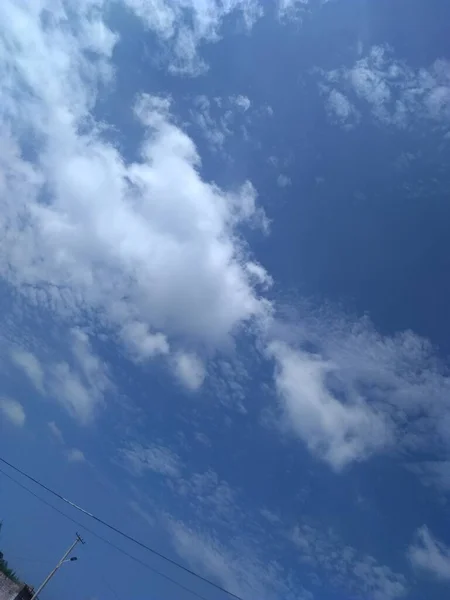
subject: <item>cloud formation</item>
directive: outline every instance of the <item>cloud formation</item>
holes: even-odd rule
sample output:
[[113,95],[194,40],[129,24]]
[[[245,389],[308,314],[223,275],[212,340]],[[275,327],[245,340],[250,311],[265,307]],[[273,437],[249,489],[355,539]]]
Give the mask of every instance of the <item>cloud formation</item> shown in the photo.
[[7,420],[12,424],[18,427],[21,427],[25,424],[26,416],[23,406],[17,401],[11,398],[4,397],[0,397],[0,411]]
[[319,315],[306,312],[294,323],[282,326],[276,334],[280,340],[269,344],[269,354],[275,362],[275,385],[280,403],[282,423],[299,436],[311,451],[337,469],[381,451],[415,454],[425,450],[437,452],[443,460],[450,454],[446,400],[450,391],[450,381],[445,369],[434,356],[432,347],[423,339],[409,331],[393,337],[379,335],[367,319],[353,321],[323,312]]
[[71,448],[67,453],[67,458],[70,463],[81,463],[86,462],[86,458],[83,452],[80,450],[76,448]]
[[426,526],[422,526],[416,533],[416,538],[414,542],[410,547],[408,551],[408,555],[413,565],[432,574],[437,578],[443,580],[450,581],[450,548],[435,538]]
[[[219,347],[244,324],[266,316],[271,307],[256,291],[247,270],[248,251],[235,230],[246,223],[261,223],[261,213],[256,204],[256,192],[250,182],[227,192],[201,178],[200,159],[193,141],[179,128],[170,112],[170,100],[141,94],[133,113],[144,135],[138,162],[129,162],[104,135],[91,110],[99,93],[107,93],[112,80],[111,54],[119,38],[102,22],[102,0],[84,0],[68,12],[65,2],[60,2],[52,20],[42,18],[49,5],[43,0],[30,10],[14,0],[7,0],[1,5],[2,73],[6,82],[0,120],[5,135],[0,149],[2,198],[2,276],[30,302],[65,320],[99,321],[113,330],[135,357],[145,358],[172,351],[171,338],[188,336],[198,343]],[[65,396],[81,395],[82,391],[63,364],[54,369],[54,386],[65,384]],[[207,14],[193,4],[195,27],[208,36],[216,36],[219,16],[206,25]],[[36,383],[40,376],[33,364],[26,367]],[[230,10],[239,9],[239,1],[227,5]],[[24,140],[33,140],[31,148],[25,149]],[[186,9],[182,3],[174,11]],[[251,6],[245,2],[245,15]]]
[[172,538],[172,542],[179,555],[184,559],[194,568],[199,570],[207,576],[219,581],[221,585],[233,593],[246,598],[257,598],[261,600],[275,600],[282,597],[287,600],[312,600],[314,596],[310,592],[299,587],[294,587],[285,574],[279,564],[274,561],[266,564],[261,558],[257,548],[250,545],[246,545],[244,540],[235,540],[234,546],[226,547],[213,535],[191,528],[180,522],[170,520],[169,527]]
[[[43,363],[31,352],[14,348],[11,353],[11,360],[29,379],[39,393],[44,397],[52,398],[67,410],[69,414],[81,424],[87,424],[91,422],[103,406],[105,393],[113,388],[105,364],[98,357],[92,349],[89,337],[85,332],[77,328],[72,328],[67,335],[68,347],[68,355],[63,359],[59,356],[44,356]],[[50,426],[54,433],[54,427]]]
[[208,67],[199,52],[202,45],[208,43],[214,43],[220,40],[224,22],[227,18],[234,17],[240,18],[247,30],[251,29],[253,25],[262,15],[262,4],[257,0],[229,0],[225,2],[217,0],[206,0],[199,2],[192,0],[158,0],[154,2],[149,2],[145,0],[124,0],[125,4],[139,17],[148,29],[154,33],[164,49],[167,56],[169,71],[176,74],[197,75],[204,72]]
[[121,457],[125,465],[136,475],[143,475],[147,471],[151,471],[166,476],[176,478],[180,476],[181,464],[178,456],[169,449],[163,446],[154,445],[144,446],[136,442],[121,450]]
[[[390,439],[390,433],[383,417],[361,398],[356,395],[343,402],[326,381],[336,372],[333,363],[299,350],[294,350],[285,344],[274,342],[269,347],[270,354],[274,357],[276,364],[275,384],[285,412],[286,421],[305,443],[312,452],[328,462],[334,469],[340,469],[355,460],[362,460],[386,445]],[[347,389],[343,393],[350,396],[351,390]]]
[[355,549],[342,543],[336,536],[331,533],[327,535],[308,525],[296,526],[291,533],[291,540],[297,549],[301,561],[313,567],[322,570],[336,587],[348,590],[360,597],[372,600],[393,600],[403,597],[407,591],[406,579],[403,575],[395,572],[385,565],[380,564],[373,556],[359,556]]
[[448,126],[450,119],[450,62],[445,59],[440,59],[426,67],[414,68],[395,57],[391,48],[387,46],[373,46],[367,55],[361,58],[352,66],[347,66],[326,72],[318,70],[323,79],[321,85],[326,97],[326,107],[330,116],[345,125],[354,125],[360,119],[360,113],[368,114],[379,123],[404,129],[423,121],[436,125],[443,124]]

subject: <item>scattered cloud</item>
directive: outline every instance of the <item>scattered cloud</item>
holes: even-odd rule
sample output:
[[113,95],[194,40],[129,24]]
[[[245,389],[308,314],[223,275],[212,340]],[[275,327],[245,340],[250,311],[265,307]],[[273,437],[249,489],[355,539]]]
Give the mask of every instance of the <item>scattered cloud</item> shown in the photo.
[[86,462],[86,459],[84,454],[81,450],[74,448],[68,451],[67,456],[68,461],[72,463],[81,463]]
[[11,398],[4,397],[0,397],[0,411],[7,420],[14,425],[18,427],[21,427],[25,424],[26,416],[23,406],[17,401]]
[[251,110],[251,100],[246,96],[240,95],[225,97],[216,96],[212,98],[205,95],[198,95],[193,100],[193,106],[190,110],[190,121],[199,128],[202,135],[213,151],[221,151],[223,157],[231,159],[225,152],[226,143],[231,138],[239,136],[240,141],[245,142],[250,138],[247,128],[252,122],[254,117],[261,117],[261,109]]
[[92,352],[88,336],[80,330],[74,329],[70,332],[71,346],[73,358],[72,362],[61,361],[50,365],[48,369],[48,388],[52,397],[62,404],[67,411],[82,424],[89,424],[104,403],[104,394],[111,386],[104,363]]
[[120,453],[122,459],[125,465],[136,475],[142,475],[147,471],[152,471],[168,477],[176,478],[180,476],[181,464],[178,456],[169,449],[163,446],[152,445],[150,446],[143,446],[137,443],[134,443],[127,448],[122,449]]
[[238,95],[238,96],[231,97],[230,99],[235,105],[237,107],[243,111],[245,112],[250,108],[251,104],[251,103],[250,99],[246,96],[242,95]]
[[188,477],[181,478],[172,483],[171,487],[177,495],[189,502],[190,506],[200,522],[204,523],[223,524],[230,530],[242,523],[242,514],[239,507],[238,500],[239,494],[225,481],[220,479],[217,473],[211,469],[201,473],[194,473]]
[[406,579],[402,574],[396,573],[387,566],[380,564],[373,556],[359,556],[355,549],[342,543],[336,536],[331,533],[325,535],[313,527],[306,525],[302,525],[294,528],[291,534],[291,539],[297,549],[301,562],[324,573],[334,586],[351,592],[369,600],[392,600],[403,597],[407,591]]
[[431,533],[426,526],[422,526],[416,533],[416,541],[409,547],[408,554],[410,560],[414,566],[429,572],[437,578],[443,580],[450,580],[450,547],[437,540]]
[[284,174],[280,174],[277,178],[277,184],[280,188],[284,188],[290,186],[292,183],[291,179],[287,176]]
[[378,123],[405,128],[422,121],[438,124],[443,123],[448,126],[450,119],[450,62],[443,59],[437,60],[428,67],[412,68],[403,61],[396,59],[391,48],[387,46],[373,46],[367,55],[361,58],[351,67],[344,67],[327,72],[321,72],[324,80],[323,88],[327,96],[326,104],[329,114],[343,124],[354,124],[359,118],[359,113],[369,113]]
[[197,530],[187,526],[182,523],[171,520],[168,525],[174,547],[180,556],[193,568],[197,569],[206,576],[211,577],[232,593],[243,597],[256,598],[263,600],[275,600],[282,597],[288,600],[312,600],[312,594],[299,586],[294,588],[279,564],[273,561],[265,562],[261,557],[257,548],[247,544],[242,540],[235,540],[235,545],[226,548],[212,533]]
[[278,0],[277,4],[278,6],[278,15],[280,19],[289,19],[289,20],[302,18],[300,16],[304,15],[307,10],[310,0]]
[[183,0],[175,2],[164,0],[149,3],[144,0],[124,0],[126,5],[140,18],[147,28],[156,35],[166,52],[169,66],[169,71],[175,74],[198,75],[206,71],[208,67],[199,52],[201,46],[207,43],[217,43],[220,39],[224,21],[231,16],[240,17],[247,30],[251,29],[254,24],[262,15],[262,6],[258,0],[229,0],[225,2],[218,2],[214,0],[206,0],[200,3],[193,0]]
[[48,425],[49,429],[52,434],[56,440],[62,444],[64,444],[64,438],[62,433],[60,429],[54,421],[52,421],[48,423]]
[[78,328],[71,328],[67,333],[65,339],[67,347],[60,348],[57,352],[51,351],[47,348],[42,349],[42,360],[32,353],[15,348],[11,353],[11,361],[23,371],[38,392],[43,396],[55,400],[67,410],[71,416],[78,420],[82,424],[89,424],[98,413],[104,402],[104,396],[107,391],[114,390],[105,365],[92,349],[89,337],[85,332]]

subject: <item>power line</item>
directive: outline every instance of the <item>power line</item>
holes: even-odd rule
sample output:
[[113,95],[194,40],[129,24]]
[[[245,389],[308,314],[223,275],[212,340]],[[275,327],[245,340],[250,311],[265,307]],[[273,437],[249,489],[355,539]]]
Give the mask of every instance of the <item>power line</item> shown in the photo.
[[72,502],[36,479],[10,463],[0,456],[0,461],[56,497],[111,530],[155,555],[169,563],[175,566],[224,593],[237,600],[244,600],[243,598],[235,594],[223,587],[206,578],[178,562],[168,557],[112,525]]
[[62,516],[86,531],[103,542],[152,572],[158,575],[187,592],[192,594],[202,600],[207,600],[207,598],[199,593],[185,586],[176,580],[165,574],[141,560],[102,536],[88,527],[59,509],[49,502],[25,486],[23,484],[0,468],[0,473],[43,503],[54,510]]

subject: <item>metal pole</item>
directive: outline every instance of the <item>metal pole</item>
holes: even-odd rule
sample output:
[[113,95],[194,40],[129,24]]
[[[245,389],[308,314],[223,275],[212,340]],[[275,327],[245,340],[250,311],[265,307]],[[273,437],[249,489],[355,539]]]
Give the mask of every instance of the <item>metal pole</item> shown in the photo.
[[56,566],[49,574],[33,595],[31,600],[35,600],[56,573],[73,550],[79,542],[84,543],[80,536],[78,534],[76,539],[60,560]]

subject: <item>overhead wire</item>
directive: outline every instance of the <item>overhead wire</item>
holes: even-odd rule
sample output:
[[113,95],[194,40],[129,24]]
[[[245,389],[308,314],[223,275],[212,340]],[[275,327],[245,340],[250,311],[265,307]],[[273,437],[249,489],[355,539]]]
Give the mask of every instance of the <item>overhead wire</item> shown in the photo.
[[[37,499],[67,519],[103,542],[155,574],[159,576],[201,600],[208,600],[206,597],[181,583],[175,579],[153,567],[144,561],[133,555],[103,536],[72,517],[49,502],[24,485],[2,469],[0,467],[0,473]],[[0,458],[0,461],[7,463],[7,462]]]
[[134,543],[169,563],[220,591],[237,600],[244,600],[243,598],[233,593],[225,588],[176,561],[158,551],[133,537],[74,503],[25,472],[1,457],[0,461],[6,465],[67,504],[128,540]]

